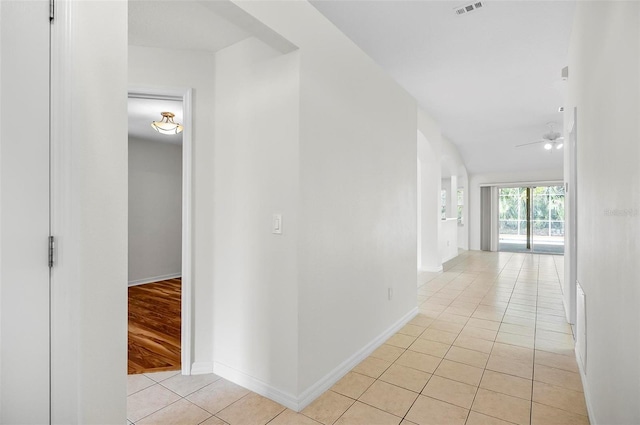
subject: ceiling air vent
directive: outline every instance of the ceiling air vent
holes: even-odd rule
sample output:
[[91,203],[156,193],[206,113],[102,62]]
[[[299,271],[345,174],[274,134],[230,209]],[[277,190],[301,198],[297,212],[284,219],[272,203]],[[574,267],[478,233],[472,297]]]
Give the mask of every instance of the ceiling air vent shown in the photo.
[[481,2],[475,2],[467,5],[460,6],[455,8],[454,9],[456,15],[460,15],[471,12],[475,10],[483,7],[483,3]]

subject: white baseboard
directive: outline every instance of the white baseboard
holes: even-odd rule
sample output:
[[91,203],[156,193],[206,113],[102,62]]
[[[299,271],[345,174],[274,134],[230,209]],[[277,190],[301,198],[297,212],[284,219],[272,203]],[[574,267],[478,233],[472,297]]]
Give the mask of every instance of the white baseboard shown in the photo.
[[286,392],[280,390],[258,379],[238,370],[219,362],[213,362],[213,373],[254,392],[270,399],[292,410],[298,411],[299,403],[295,396]]
[[431,273],[438,272],[442,272],[443,270],[443,266],[441,265],[438,267],[423,267],[418,271],[421,272],[427,272]]
[[191,367],[190,374],[192,375],[209,374],[214,373],[214,366],[213,362],[194,362]]
[[230,381],[279,403],[288,408],[298,412],[303,409],[331,387],[358,364],[417,315],[418,311],[417,306],[406,314],[395,323],[322,378],[301,393],[299,397],[276,388],[241,371],[219,362],[198,362],[194,363],[191,370],[192,374],[214,373]]
[[174,273],[176,274],[171,274],[152,277],[134,280],[128,282],[128,286],[135,286],[150,283],[156,282],[164,280],[179,278],[181,277],[181,273]]
[[386,330],[371,341],[326,375],[304,391],[303,391],[298,399],[298,405],[296,411],[299,411],[303,409],[323,393],[330,388],[345,375],[358,364],[367,357],[415,316],[419,313],[417,307],[411,310]]
[[455,254],[455,255],[450,256],[443,259],[442,262],[443,264],[452,260],[458,257],[459,254]]
[[578,360],[580,355],[577,343],[574,348],[577,364],[578,362],[579,372],[582,383],[585,400],[590,424],[598,424],[594,412],[587,380],[582,363]]

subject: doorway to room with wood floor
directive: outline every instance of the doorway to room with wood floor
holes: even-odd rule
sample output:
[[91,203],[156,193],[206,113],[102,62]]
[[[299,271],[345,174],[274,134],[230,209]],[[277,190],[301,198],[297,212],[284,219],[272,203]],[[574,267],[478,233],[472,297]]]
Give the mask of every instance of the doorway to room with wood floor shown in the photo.
[[188,191],[189,179],[184,178],[189,172],[190,161],[184,161],[191,151],[185,145],[190,133],[184,132],[186,113],[184,98],[189,93],[164,93],[152,90],[131,90],[128,99],[128,220],[128,374],[184,370],[183,366],[188,366],[189,350],[184,350],[185,336],[184,307],[187,300],[184,286],[189,284],[184,265],[190,264],[188,251],[189,225]]

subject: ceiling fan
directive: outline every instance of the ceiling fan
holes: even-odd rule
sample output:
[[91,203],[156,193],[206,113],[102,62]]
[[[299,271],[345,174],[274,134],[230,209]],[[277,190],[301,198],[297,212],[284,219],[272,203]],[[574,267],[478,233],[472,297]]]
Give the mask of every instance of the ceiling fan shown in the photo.
[[514,147],[520,147],[542,143],[544,143],[544,150],[561,149],[563,146],[563,142],[564,138],[559,132],[555,132],[553,128],[555,124],[553,123],[548,123],[550,129],[548,133],[543,134],[542,139],[537,141],[518,145]]

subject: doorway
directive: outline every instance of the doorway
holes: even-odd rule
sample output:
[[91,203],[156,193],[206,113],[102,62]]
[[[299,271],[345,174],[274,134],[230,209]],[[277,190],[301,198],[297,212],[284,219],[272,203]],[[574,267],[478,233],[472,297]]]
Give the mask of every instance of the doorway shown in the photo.
[[[191,89],[171,90],[139,88],[129,90],[129,313],[128,374],[180,370],[185,376],[191,373],[191,167]],[[161,114],[167,112],[174,114],[173,121],[183,127],[182,133],[163,134],[155,130],[151,124],[166,119]]]
[[499,205],[499,251],[514,252],[528,252],[546,254],[564,254],[564,217],[565,191],[563,185],[546,185],[543,186],[503,187],[498,189]]

